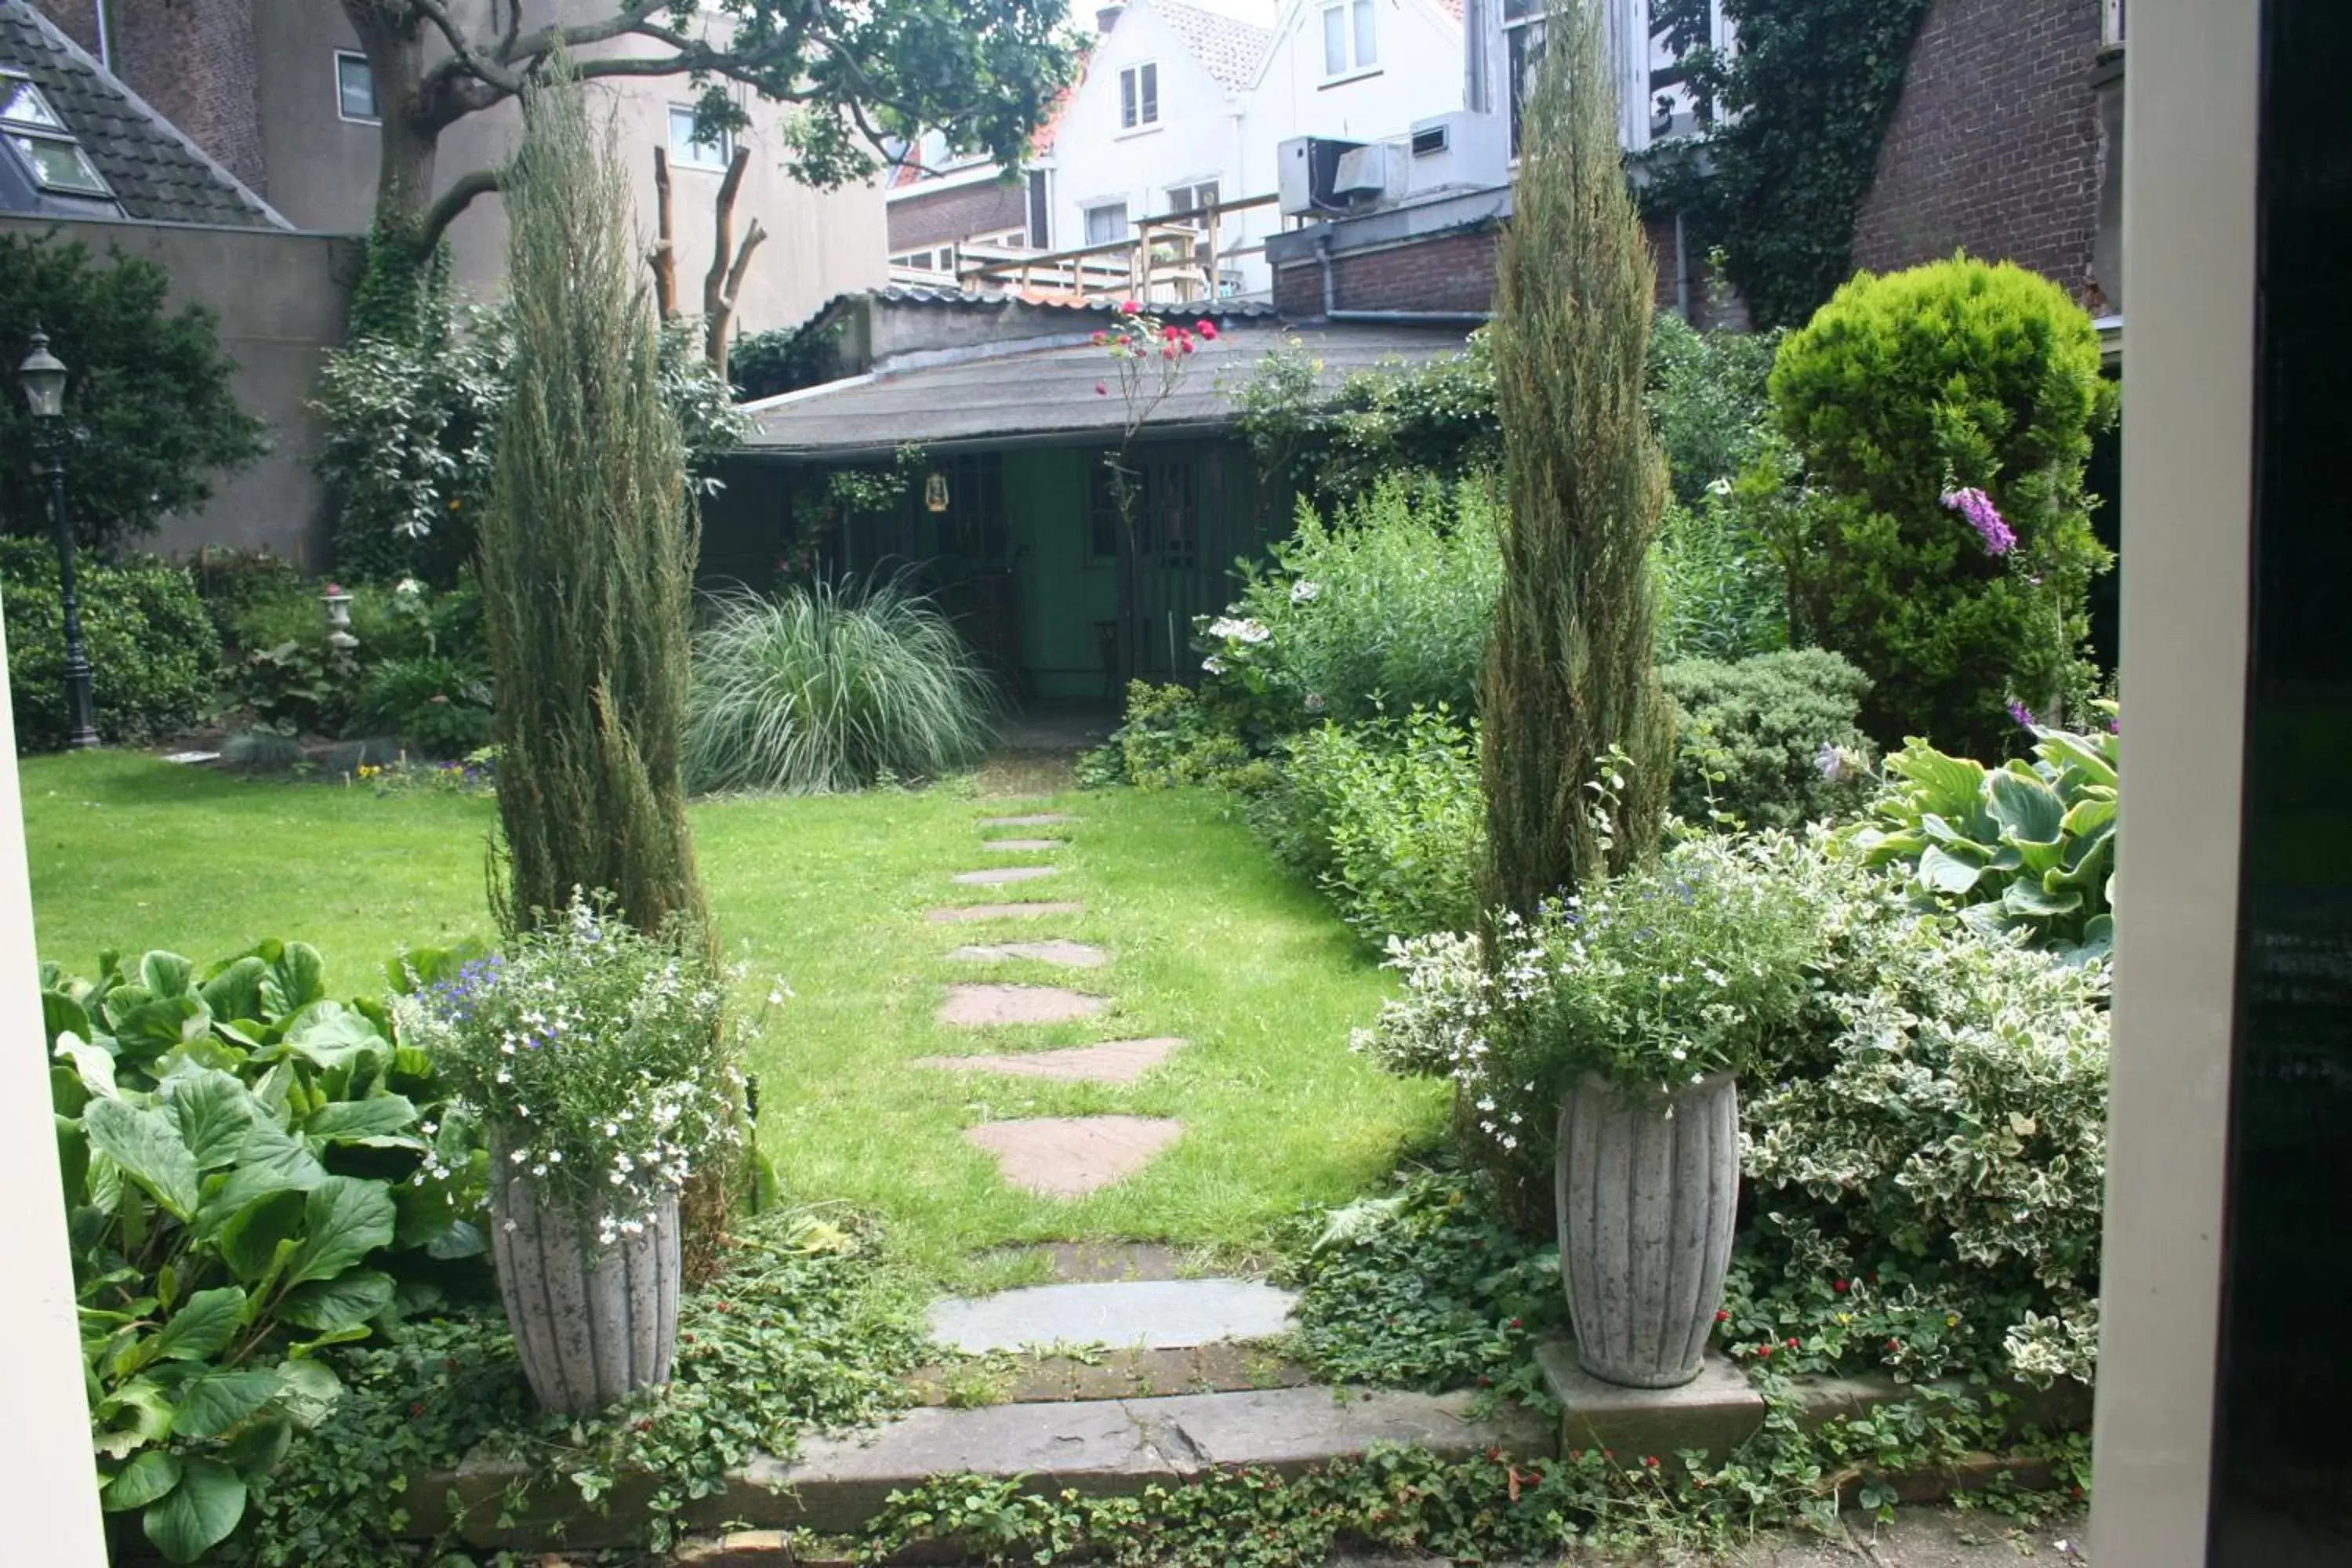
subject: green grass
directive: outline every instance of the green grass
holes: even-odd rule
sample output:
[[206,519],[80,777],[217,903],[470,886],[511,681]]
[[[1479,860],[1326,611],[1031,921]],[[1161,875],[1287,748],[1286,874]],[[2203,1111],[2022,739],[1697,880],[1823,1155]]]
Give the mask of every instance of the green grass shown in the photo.
[[[1271,1224],[1304,1203],[1345,1200],[1442,1129],[1443,1090],[1391,1079],[1346,1047],[1349,1030],[1372,1017],[1387,983],[1318,898],[1270,862],[1244,828],[1201,792],[1113,792],[1017,801],[984,799],[952,784],[919,793],[708,801],[692,812],[701,866],[726,951],[747,968],[741,992],[752,1014],[779,977],[795,994],[765,1014],[746,1065],[760,1077],[761,1140],[794,1200],[845,1202],[885,1217],[904,1260],[934,1279],[968,1284],[1012,1282],[1035,1268],[991,1254],[1020,1242],[1137,1237],[1234,1257],[1261,1247]],[[27,759],[22,775],[42,956],[87,973],[101,947],[168,947],[203,961],[274,935],[313,942],[339,994],[373,988],[380,964],[400,949],[489,931],[482,890],[488,802],[423,794],[386,797],[331,785],[248,783],[124,753]],[[1010,1189],[960,1131],[983,1121],[1112,1111],[1182,1120],[1186,1136],[1129,1181],[1077,1201],[1040,1198]],[[915,1069],[913,1058],[1180,1035],[1192,1046],[1134,1087],[1110,1088]],[[983,1031],[944,1028],[931,1016],[955,980],[1058,983],[1113,998],[1106,1016],[1078,1026]],[[1046,807],[1075,812],[1057,877],[999,890],[953,886],[951,872],[1034,858],[982,851],[980,817]],[[1113,955],[1099,971],[950,961],[959,943],[1051,936],[1097,942]],[[1027,898],[1080,899],[1081,916],[982,924],[929,923],[929,907]]]

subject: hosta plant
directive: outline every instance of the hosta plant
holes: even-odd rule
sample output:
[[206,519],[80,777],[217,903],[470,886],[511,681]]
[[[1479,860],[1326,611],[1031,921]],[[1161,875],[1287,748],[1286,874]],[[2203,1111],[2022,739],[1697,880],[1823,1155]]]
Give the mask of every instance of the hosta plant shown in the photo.
[[173,1562],[192,1562],[233,1533],[244,1516],[249,1484],[275,1467],[299,1429],[315,1423],[341,1392],[335,1375],[314,1355],[437,1302],[452,1271],[478,1273],[483,1237],[465,1217],[480,1174],[461,1134],[427,1121],[438,1092],[428,1058],[390,1044],[373,1005],[329,1000],[314,949],[273,942],[202,970],[176,954],[150,952],[129,969],[110,954],[94,982],[44,972],[44,1005],[55,1063],[52,1083],[102,1500],[110,1512],[137,1512],[150,1543]]
[[2033,763],[2015,759],[1995,770],[1969,759],[1948,756],[1917,738],[1885,762],[1889,784],[1854,835],[1873,863],[1910,867],[1913,886],[1923,899],[1955,909],[1979,931],[2028,933],[2036,942],[2078,959],[2102,954],[2112,949],[2119,782],[2117,737],[2112,729],[2088,734],[2037,727]]

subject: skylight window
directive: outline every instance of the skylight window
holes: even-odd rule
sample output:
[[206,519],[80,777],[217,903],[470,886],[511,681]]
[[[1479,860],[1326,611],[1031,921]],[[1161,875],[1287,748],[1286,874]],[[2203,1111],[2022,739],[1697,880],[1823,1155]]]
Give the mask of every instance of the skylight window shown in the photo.
[[0,136],[26,164],[37,184],[46,190],[80,195],[110,196],[110,191],[91,160],[32,81],[14,74],[0,74]]

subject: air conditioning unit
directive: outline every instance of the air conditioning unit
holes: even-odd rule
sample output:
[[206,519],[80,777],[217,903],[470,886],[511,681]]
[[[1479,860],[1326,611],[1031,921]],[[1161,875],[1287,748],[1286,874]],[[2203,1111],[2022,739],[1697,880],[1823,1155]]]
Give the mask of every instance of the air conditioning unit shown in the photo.
[[1360,146],[1342,154],[1337,166],[1332,194],[1351,207],[1362,207],[1402,199],[1405,193],[1402,158],[1399,145],[1383,142]]
[[1362,143],[1328,138],[1301,137],[1284,141],[1277,149],[1279,209],[1285,216],[1308,217],[1347,211],[1349,204],[1336,192],[1341,160],[1349,153],[1361,149]]
[[1414,122],[1409,138],[1406,179],[1407,194],[1415,195],[1444,190],[1495,188],[1508,184],[1507,129],[1504,115],[1461,110]]

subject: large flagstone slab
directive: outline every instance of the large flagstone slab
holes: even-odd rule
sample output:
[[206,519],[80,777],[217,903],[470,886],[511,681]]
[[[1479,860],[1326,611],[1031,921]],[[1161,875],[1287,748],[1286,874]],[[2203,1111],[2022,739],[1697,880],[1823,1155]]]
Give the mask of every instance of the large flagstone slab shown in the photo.
[[1045,941],[966,945],[955,949],[950,957],[973,962],[1033,961],[1070,968],[1098,968],[1108,963],[1108,954],[1097,947],[1057,938]]
[[1016,866],[992,868],[956,874],[951,879],[958,884],[986,886],[1003,885],[1043,879],[1059,874],[1059,868],[1049,866]]
[[1073,915],[1082,912],[1083,907],[1080,902],[1061,900],[1036,900],[1008,903],[992,903],[945,907],[929,910],[925,918],[932,923],[963,923],[1004,919],[1031,919],[1059,915]]
[[1088,1344],[1128,1349],[1183,1349],[1221,1342],[1269,1340],[1286,1333],[1297,1294],[1257,1280],[1234,1278],[1060,1284],[1013,1289],[976,1298],[948,1298],[934,1303],[927,1313],[933,1338],[966,1353]]
[[1059,1080],[1123,1084],[1134,1082],[1186,1044],[1182,1038],[1164,1037],[1104,1043],[1097,1046],[1029,1053],[920,1058],[916,1065],[936,1069],[991,1073]]
[[941,1023],[970,1028],[1008,1025],[1041,1025],[1071,1022],[1098,1015],[1108,1006],[1108,999],[1056,987],[1006,984],[963,984],[952,986],[936,1016]]
[[995,1121],[967,1130],[965,1139],[996,1155],[1002,1174],[1009,1184],[1045,1195],[1075,1197],[1108,1186],[1140,1170],[1182,1134],[1182,1124],[1176,1121],[1121,1116]]

